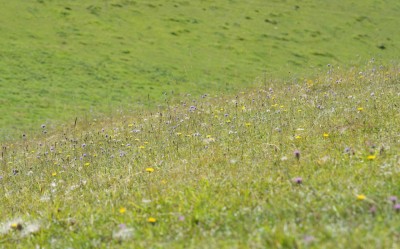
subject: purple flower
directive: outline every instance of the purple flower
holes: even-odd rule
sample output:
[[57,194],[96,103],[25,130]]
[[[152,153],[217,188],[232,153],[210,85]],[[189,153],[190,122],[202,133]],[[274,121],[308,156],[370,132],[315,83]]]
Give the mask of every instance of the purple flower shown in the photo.
[[83,145],[82,143],[82,148],[85,148],[86,146],[85,142]]
[[389,199],[389,201],[393,203],[394,205],[397,201],[397,197],[395,196],[390,196]]
[[305,235],[303,239],[304,243],[308,244],[313,242],[315,239],[315,237],[311,235]]
[[293,179],[293,183],[294,182],[298,184],[302,184],[303,180],[301,177],[297,177]]
[[399,204],[395,204],[394,207],[393,207],[396,212],[400,212],[400,204],[398,203]]
[[179,222],[180,221],[184,221],[185,219],[186,218],[182,215],[178,217]]
[[298,161],[300,158],[300,151],[299,150],[295,150],[294,153],[294,155]]
[[369,212],[373,215],[377,214],[376,213],[376,207],[375,206],[371,206],[371,209],[370,207]]
[[190,106],[189,111],[193,112],[194,111],[197,109],[196,106]]

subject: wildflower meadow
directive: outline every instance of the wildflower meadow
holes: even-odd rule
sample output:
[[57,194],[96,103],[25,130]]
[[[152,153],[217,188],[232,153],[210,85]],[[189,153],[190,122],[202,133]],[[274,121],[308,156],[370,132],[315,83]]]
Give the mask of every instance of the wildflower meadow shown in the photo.
[[78,120],[56,129],[48,129],[46,124],[37,127],[35,135],[28,135],[2,145],[1,160],[0,245],[4,248],[398,248],[400,231],[400,191],[398,179],[400,173],[399,112],[400,87],[399,66],[370,62],[365,67],[340,70],[332,66],[319,76],[286,82],[274,81],[261,81],[255,86],[237,94],[211,93],[196,96],[184,95],[176,99],[167,99],[155,110],[121,114],[108,119],[84,121]]
[[233,0],[203,1],[175,0],[90,0],[74,1],[52,0],[0,1],[0,249],[95,248],[196,248],[236,249],[293,248],[383,248],[400,248],[400,64],[399,0],[373,1],[262,0],[240,1]]

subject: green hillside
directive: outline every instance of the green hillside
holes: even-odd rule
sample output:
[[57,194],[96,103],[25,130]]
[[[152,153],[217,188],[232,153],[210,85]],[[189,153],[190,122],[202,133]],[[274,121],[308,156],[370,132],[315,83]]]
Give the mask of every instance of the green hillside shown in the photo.
[[130,115],[89,122],[78,121],[76,125],[66,125],[48,133],[2,144],[0,166],[0,248],[7,248],[205,248],[337,248],[341,249],[376,248],[399,248],[400,216],[400,145],[399,141],[400,99],[400,65],[386,67],[371,61],[368,66],[345,71],[330,70],[326,75],[288,84],[281,81],[260,82],[261,87],[231,95],[187,96],[162,111],[137,111]]
[[9,1],[1,0],[0,5],[0,116],[1,137],[6,138],[36,129],[43,123],[48,125],[65,122],[73,123],[75,117],[105,115],[122,110],[126,111],[143,106],[153,108],[163,102],[165,97],[182,93],[201,94],[219,91],[237,91],[241,88],[252,85],[257,78],[276,78],[291,79],[305,75],[310,72],[316,73],[328,64],[343,67],[364,63],[373,57],[388,62],[399,59],[399,47],[400,34],[398,30],[400,6],[400,1],[267,1],[263,0],[241,1],[162,1],[98,0],[72,1],[50,0],[24,1],[20,0]]

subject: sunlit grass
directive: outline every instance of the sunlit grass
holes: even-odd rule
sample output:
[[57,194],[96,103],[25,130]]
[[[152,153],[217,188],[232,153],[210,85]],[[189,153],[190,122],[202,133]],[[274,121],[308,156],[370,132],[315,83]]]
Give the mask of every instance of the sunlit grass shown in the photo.
[[400,0],[377,1],[373,0],[354,1],[342,0],[331,1],[305,0],[270,1],[262,0],[243,1],[225,0],[216,1],[146,0],[96,0],[74,1],[56,0],[8,1],[2,0],[0,11],[0,140],[13,139],[22,132],[29,133],[33,128],[45,123],[50,127],[73,120],[77,117],[81,120],[86,116],[89,120],[104,115],[114,114],[117,109],[130,110],[153,107],[167,98],[189,92],[198,95],[207,92],[223,92],[233,94],[251,86],[258,79],[283,79],[287,81],[313,74],[317,71],[325,72],[327,64],[348,67],[354,65],[361,66],[372,57],[389,63],[399,60],[400,35],[398,31]]
[[340,71],[330,68],[327,73],[316,77],[283,83],[279,81],[260,82],[259,86],[233,95],[208,93],[201,96],[187,96],[162,103],[157,111],[139,111],[102,120],[78,121],[57,130],[48,129],[45,124],[37,128],[39,134],[26,136],[15,142],[3,144],[1,162],[0,242],[7,247],[17,246],[31,248],[37,245],[55,248],[107,248],[126,247],[213,248],[394,248],[399,244],[400,211],[398,178],[400,172],[399,145],[399,68],[382,66],[372,63],[365,68]]

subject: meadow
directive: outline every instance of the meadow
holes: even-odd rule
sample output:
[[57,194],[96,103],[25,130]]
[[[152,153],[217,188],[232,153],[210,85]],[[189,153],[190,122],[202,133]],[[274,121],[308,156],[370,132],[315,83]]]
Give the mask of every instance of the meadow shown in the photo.
[[[225,93],[205,95],[198,97],[187,96],[166,102],[164,107],[154,111],[139,111],[130,115],[67,125],[53,132],[38,132],[36,136],[3,145],[1,163],[0,244],[6,248],[398,248],[400,235],[400,189],[398,183],[400,168],[399,120],[400,66],[386,66],[372,61],[364,68],[355,68],[345,71],[329,68],[323,76],[288,82],[273,81],[259,82],[257,87],[231,96]],[[37,128],[46,131],[47,126]]]
[[139,108],[154,108],[167,97],[188,93],[199,95],[216,91],[225,91],[233,94],[245,87],[251,87],[260,78],[289,80],[320,73],[329,64],[344,67],[363,64],[372,58],[388,62],[398,61],[400,52],[398,25],[399,1],[298,1],[265,1],[261,0],[241,1],[228,0],[216,1],[169,1],[95,0],[75,1],[45,0],[27,1],[1,1],[0,17],[0,140],[8,140],[18,137],[45,123],[50,127],[74,122],[75,118],[90,119]]
[[1,146],[0,171],[0,248],[400,248],[400,125],[400,78],[398,17],[400,2],[396,1],[245,1],[168,1],[96,0],[74,1],[48,0],[24,1],[0,2],[0,136]]

